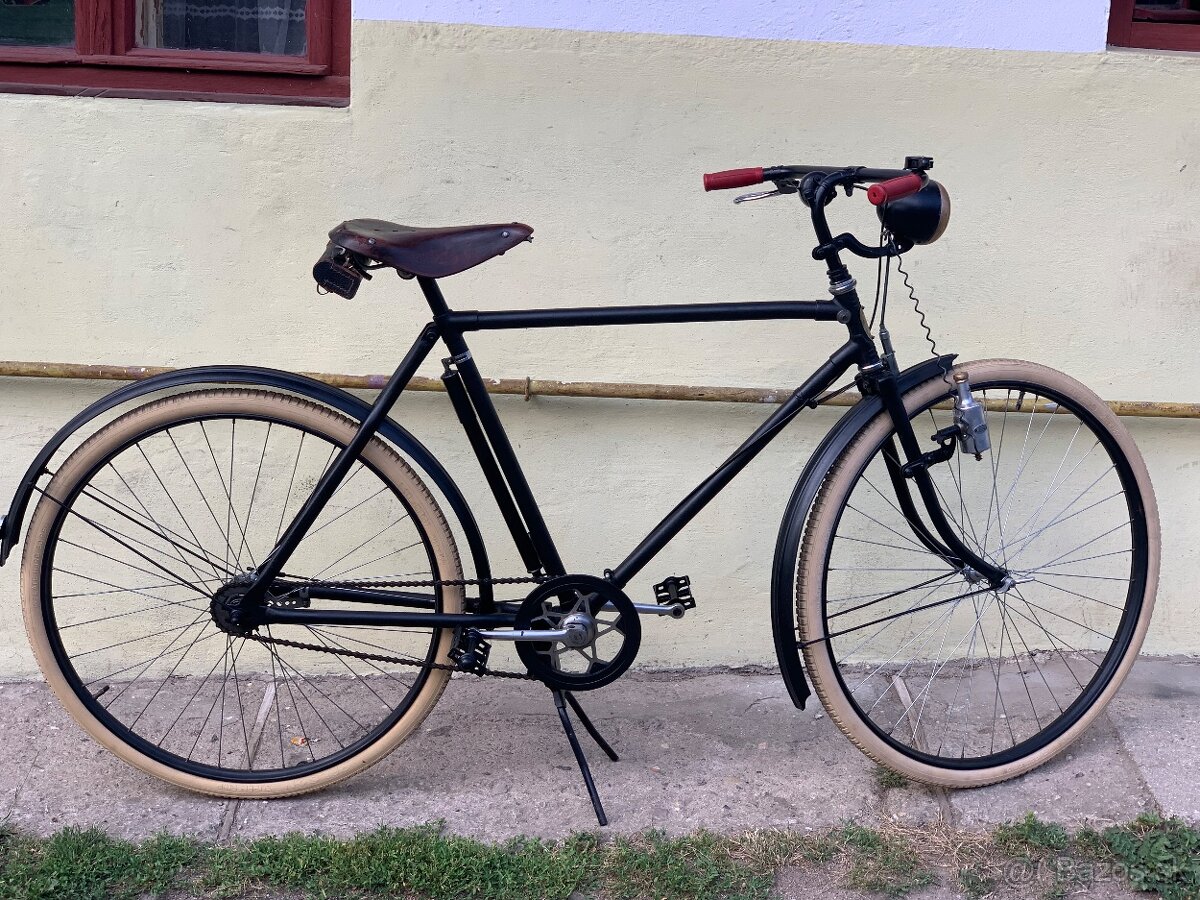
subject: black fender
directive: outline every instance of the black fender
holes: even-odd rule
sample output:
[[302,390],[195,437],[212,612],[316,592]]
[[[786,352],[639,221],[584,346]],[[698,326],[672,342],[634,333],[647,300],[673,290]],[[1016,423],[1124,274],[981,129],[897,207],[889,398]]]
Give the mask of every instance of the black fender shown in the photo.
[[[50,461],[73,433],[102,414],[134,399],[169,389],[206,384],[224,384],[254,386],[290,392],[332,408],[355,420],[362,421],[370,410],[370,404],[348,392],[303,375],[267,368],[247,366],[208,366],[176,370],[128,384],[97,400],[65,424],[41,450],[23,477],[6,515],[0,521],[0,566],[4,565],[20,537],[22,523],[38,479],[47,474]],[[491,578],[490,564],[483,539],[473,514],[461,492],[441,464],[416,438],[390,418],[385,418],[378,430],[378,435],[400,449],[440,490],[460,524],[466,537],[476,578]],[[491,587],[485,583],[480,586],[485,603],[490,600]]]
[[[782,520],[773,562],[771,586],[771,622],[776,653],[786,687],[794,704],[802,710],[811,693],[806,680],[798,644],[794,602],[796,567],[800,543],[809,512],[826,473],[862,428],[885,408],[879,396],[866,396],[842,416],[821,442],[808,461],[793,491]],[[956,355],[947,355],[920,362],[896,376],[902,394],[932,377],[941,377],[953,364]]]

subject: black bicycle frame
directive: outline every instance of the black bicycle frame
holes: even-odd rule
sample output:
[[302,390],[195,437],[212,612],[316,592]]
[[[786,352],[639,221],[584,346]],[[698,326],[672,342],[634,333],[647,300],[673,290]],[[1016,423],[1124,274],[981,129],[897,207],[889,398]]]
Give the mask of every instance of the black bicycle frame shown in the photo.
[[[420,333],[351,440],[336,458],[259,570],[248,597],[262,597],[271,585],[308,598],[374,604],[393,608],[385,611],[260,608],[259,620],[266,624],[347,625],[415,627],[491,627],[513,624],[514,615],[489,606],[467,614],[396,611],[395,606],[433,610],[437,603],[432,597],[404,592],[316,585],[293,586],[278,580],[289,558],[439,338],[451,351],[442,376],[454,407],[528,572],[549,577],[567,572],[464,337],[466,331],[668,323],[799,319],[844,322],[851,337],[778,407],[740,447],[663,518],[624,560],[604,574],[616,587],[623,588],[806,407],[816,406],[816,400],[855,364],[864,375],[864,384],[886,396],[891,373],[879,356],[857,312],[857,296],[839,296],[839,302],[753,302],[478,312],[449,310],[436,281],[423,278],[418,281],[436,316]],[[947,540],[944,548],[917,518],[922,538],[948,559],[962,559],[986,574],[984,564]],[[895,424],[911,460],[921,455],[906,415]],[[944,540],[951,526],[936,527],[941,508],[924,496],[919,475],[914,477],[938,535]],[[914,509],[911,498],[904,494],[905,506]]]
[[[843,304],[827,301],[748,302],[479,312],[449,310],[436,280],[420,278],[419,283],[434,313],[434,320],[426,325],[389,380],[351,441],[335,458],[268,558],[258,568],[247,598],[252,603],[276,582],[290,557],[439,338],[450,351],[442,377],[454,407],[527,570],[536,575],[566,575],[565,568],[464,337],[467,331],[695,322],[781,320],[846,321],[847,313]],[[879,359],[864,358],[863,347],[873,344],[852,339],[840,348],[759,427],[717,470],[678,504],[622,562],[606,575],[618,587],[623,587],[721,491],[805,406],[815,405],[815,400],[854,364],[867,365]],[[491,615],[284,609],[266,607],[259,614],[263,623],[342,624],[457,627],[469,620],[478,627],[512,623],[512,614]],[[435,604],[429,597],[384,590],[354,589],[305,584],[299,593],[308,598],[428,608]]]
[[[958,567],[971,567],[994,588],[1008,575],[976,555],[961,541],[942,510],[897,385],[894,360],[881,357],[863,319],[860,300],[823,216],[824,195],[851,176],[843,172],[826,177],[818,189],[813,218],[821,245],[815,254],[826,260],[833,301],[746,302],[496,311],[456,311],[449,309],[436,280],[419,276],[417,280],[433,315],[395,371],[349,443],[338,454],[257,573],[244,601],[258,607],[257,618],[265,624],[455,627],[509,625],[515,620],[510,608],[501,609],[488,597],[467,614],[395,611],[395,607],[437,609],[437,598],[393,591],[308,584],[298,590],[302,597],[379,604],[392,610],[283,609],[262,603],[267,593],[283,584],[292,595],[298,592],[281,574],[288,560],[439,339],[449,349],[441,379],[528,572],[547,577],[568,574],[463,335],[471,331],[730,321],[798,320],[837,321],[847,327],[849,339],[797,389],[724,462],[663,518],[627,557],[604,575],[616,588],[623,588],[743,469],[806,407],[816,407],[818,398],[855,364],[861,390],[878,394],[890,416],[909,466],[885,452],[897,497],[915,534],[930,550]],[[907,487],[912,479],[933,529],[923,523]]]

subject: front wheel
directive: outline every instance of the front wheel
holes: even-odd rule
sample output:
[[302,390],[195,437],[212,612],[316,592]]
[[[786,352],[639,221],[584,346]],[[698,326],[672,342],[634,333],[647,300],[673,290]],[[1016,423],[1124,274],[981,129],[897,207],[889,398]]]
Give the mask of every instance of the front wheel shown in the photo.
[[[23,611],[31,645],[47,681],[67,710],[94,739],[129,763],[184,788],[226,796],[267,797],[300,793],[330,785],[376,762],[414,731],[436,703],[450,674],[444,668],[453,635],[447,629],[343,626],[269,625],[246,631],[230,625],[238,590],[268,555],[333,458],[353,437],[357,424],[312,402],[276,393],[238,389],[188,392],[149,403],[104,426],[68,457],[46,486],[29,527],[22,568]],[[350,585],[390,580],[455,581],[463,578],[451,531],[432,497],[410,467],[379,438],[370,441],[287,564],[288,582]],[[462,588],[452,584],[429,590],[435,611],[461,612]],[[292,591],[270,599],[272,606],[320,605]],[[348,602],[340,608],[372,608]]]
[[[959,453],[929,469],[943,510],[964,544],[1014,577],[1010,588],[993,591],[971,571],[964,573],[930,550],[910,526],[897,499],[886,458],[897,453],[892,420],[883,412],[864,427],[829,471],[805,531],[797,576],[797,610],[804,657],[820,697],[837,726],[875,761],[914,780],[951,787],[978,786],[1014,777],[1050,760],[1081,735],[1113,696],[1134,662],[1149,623],[1158,578],[1160,539],[1156,504],[1146,467],[1126,428],[1094,393],[1062,373],[1027,361],[989,360],[958,365],[986,412],[992,447],[979,459]],[[926,438],[952,423],[950,374],[920,384],[904,396],[905,406],[923,449],[935,448]]]

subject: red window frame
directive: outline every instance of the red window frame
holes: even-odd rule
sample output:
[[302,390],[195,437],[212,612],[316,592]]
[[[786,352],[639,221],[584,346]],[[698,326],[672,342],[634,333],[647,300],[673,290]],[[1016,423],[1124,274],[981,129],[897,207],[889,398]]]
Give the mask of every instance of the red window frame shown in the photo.
[[1192,16],[1167,13],[1161,14],[1159,21],[1134,21],[1134,8],[1137,0],[1111,0],[1108,43],[1117,46],[1150,49],[1200,51],[1200,25]]
[[0,92],[337,106],[349,105],[350,0],[306,0],[307,55],[303,57],[247,53],[140,48],[136,46],[137,0],[75,0],[75,47],[32,47],[0,46]]

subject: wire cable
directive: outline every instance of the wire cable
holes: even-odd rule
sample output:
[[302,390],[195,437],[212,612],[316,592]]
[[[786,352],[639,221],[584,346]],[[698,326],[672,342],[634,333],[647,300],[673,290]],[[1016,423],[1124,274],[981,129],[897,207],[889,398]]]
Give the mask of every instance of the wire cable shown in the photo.
[[[921,309],[920,302],[910,278],[910,274],[904,269],[902,255],[898,255],[896,259],[897,272],[902,276],[904,286],[908,291],[909,297],[913,304],[914,310],[918,317],[918,322],[925,334],[925,339],[930,346],[933,356],[940,359],[941,355],[938,351],[937,344],[927,320],[926,313]],[[949,361],[942,361],[943,379],[950,386],[950,365]]]

